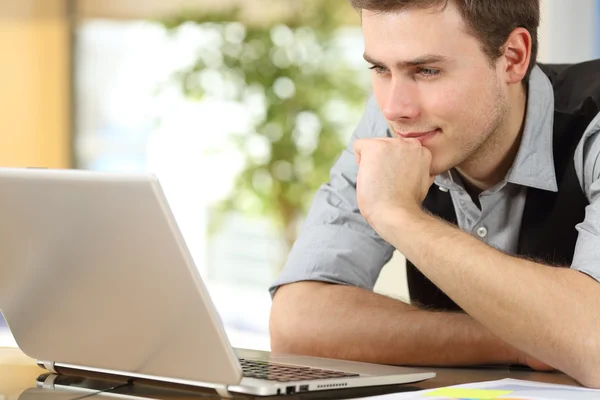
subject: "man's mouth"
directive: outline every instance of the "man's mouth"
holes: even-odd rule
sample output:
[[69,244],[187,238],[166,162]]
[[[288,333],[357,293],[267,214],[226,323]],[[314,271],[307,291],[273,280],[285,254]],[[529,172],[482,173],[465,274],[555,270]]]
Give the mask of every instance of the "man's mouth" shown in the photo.
[[432,130],[426,131],[417,131],[405,132],[395,131],[395,132],[398,136],[404,138],[404,139],[408,139],[410,138],[419,140],[422,144],[425,140],[427,140],[433,137],[438,133],[440,132],[440,128],[437,128]]

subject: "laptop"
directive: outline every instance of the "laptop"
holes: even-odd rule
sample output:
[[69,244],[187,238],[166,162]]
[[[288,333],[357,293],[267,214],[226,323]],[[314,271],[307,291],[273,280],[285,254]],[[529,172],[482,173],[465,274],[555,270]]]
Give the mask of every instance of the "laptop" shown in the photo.
[[436,376],[433,372],[418,369],[235,349],[231,346],[219,316],[192,258],[156,177],[150,174],[109,173],[74,170],[19,169],[0,169],[0,308],[20,349],[50,372],[63,373],[74,370],[214,389],[221,397],[239,393],[262,396],[370,386],[393,385],[421,381]]

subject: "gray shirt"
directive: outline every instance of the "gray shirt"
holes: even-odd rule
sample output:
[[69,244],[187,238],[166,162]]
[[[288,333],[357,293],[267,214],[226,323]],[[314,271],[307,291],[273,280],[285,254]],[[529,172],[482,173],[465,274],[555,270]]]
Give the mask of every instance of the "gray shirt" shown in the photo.
[[[367,104],[366,110],[348,146],[331,170],[330,182],[322,186],[316,194],[301,233],[288,257],[285,267],[277,280],[270,289],[273,295],[278,286],[296,281],[311,280],[350,285],[372,289],[382,268],[392,256],[394,248],[378,236],[362,216],[358,207],[356,193],[356,179],[358,170],[353,151],[353,142],[358,138],[391,137],[387,123],[372,97]],[[554,167],[552,146],[554,98],[551,82],[537,66],[530,76],[526,118],[521,143],[513,165],[503,181],[479,195],[481,209],[475,204],[463,186],[458,174],[453,170],[437,176],[435,182],[439,189],[450,192],[460,229],[509,254],[515,255],[527,191],[529,187],[552,191],[558,190]],[[578,234],[572,268],[585,273],[600,281],[600,162],[600,113],[587,128],[574,154],[575,169],[581,186],[590,204],[586,208],[585,219],[576,226]]]

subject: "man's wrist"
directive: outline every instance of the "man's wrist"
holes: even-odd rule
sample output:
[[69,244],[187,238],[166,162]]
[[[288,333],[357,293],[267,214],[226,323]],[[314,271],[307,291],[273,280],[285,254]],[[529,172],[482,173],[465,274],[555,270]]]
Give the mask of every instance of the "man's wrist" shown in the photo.
[[427,223],[430,216],[420,205],[416,205],[409,207],[398,207],[391,215],[390,221],[398,228],[394,231],[405,236],[413,231],[421,228],[423,224]]
[[413,206],[397,206],[381,209],[377,216],[368,221],[378,233],[378,234],[392,245],[396,245],[396,240],[406,237],[410,230],[415,228],[420,224],[424,222],[427,215],[419,205]]

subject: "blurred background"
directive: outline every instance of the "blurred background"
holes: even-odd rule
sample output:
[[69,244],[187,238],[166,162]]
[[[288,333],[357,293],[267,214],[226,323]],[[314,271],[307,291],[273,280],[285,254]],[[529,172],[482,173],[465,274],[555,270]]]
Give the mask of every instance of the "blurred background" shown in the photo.
[[[344,0],[0,0],[0,116],[0,167],[30,166],[119,171],[149,171],[158,175],[195,262],[208,287],[234,346],[268,349],[269,286],[281,268],[316,188],[327,180],[329,168],[347,142],[369,96],[369,74],[362,56],[363,48],[358,16]],[[542,25],[540,29],[540,61],[564,63],[600,58],[600,0],[542,0]],[[402,256],[397,254],[383,271],[375,290],[400,298],[407,298]],[[0,345],[13,343],[9,333],[0,338]]]

